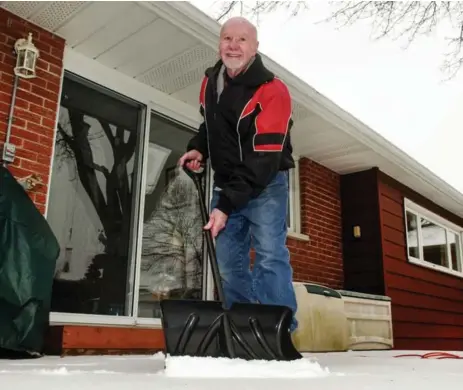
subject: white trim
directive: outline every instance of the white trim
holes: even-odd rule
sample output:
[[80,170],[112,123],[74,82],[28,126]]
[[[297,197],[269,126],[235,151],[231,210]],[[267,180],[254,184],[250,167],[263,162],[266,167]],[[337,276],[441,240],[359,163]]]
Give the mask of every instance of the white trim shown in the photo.
[[417,213],[435,223],[441,226],[452,230],[456,233],[463,232],[463,227],[455,224],[448,220],[435,213],[430,211],[407,198],[404,198],[404,203],[405,209],[415,213]]
[[290,224],[288,227],[288,233],[301,234],[301,218],[300,195],[300,183],[299,160],[299,156],[294,156],[295,168],[289,170],[289,187],[290,203],[289,201]]
[[431,263],[417,259],[413,257],[409,256],[408,259],[410,263],[426,268],[432,269],[432,270],[448,274],[459,277],[459,278],[463,278],[463,273],[458,271],[455,271],[451,269]]
[[119,316],[99,315],[52,312],[50,314],[50,325],[66,325],[73,324],[109,326],[138,327],[141,328],[162,328],[161,320],[157,318],[137,318],[126,316]]
[[50,323],[51,325],[66,324],[82,324],[105,325],[135,325],[135,318],[128,316],[117,316],[105,315],[85,314],[71,313],[55,312],[51,312],[49,316]]
[[167,117],[171,118],[188,126],[195,128],[199,127],[201,119],[199,111],[197,107],[193,107],[174,98],[156,89],[127,76],[120,72],[105,66],[100,63],[85,56],[66,46],[63,60],[65,69],[80,76],[100,85],[148,106],[149,104],[153,110]]
[[288,230],[287,237],[297,240],[302,241],[310,241],[310,237],[307,235],[300,233],[293,232]]
[[152,111],[151,104],[148,104],[145,113],[145,124],[143,132],[143,143],[142,150],[140,152],[142,156],[142,161],[139,174],[141,174],[141,179],[139,191],[139,196],[140,196],[138,205],[137,226],[137,238],[136,251],[134,265],[134,269],[135,275],[133,283],[134,283],[133,287],[132,316],[136,319],[138,315],[140,278],[141,258],[143,233],[143,224],[144,220],[143,217],[145,210],[145,199],[148,158],[148,153],[150,134],[150,130]]
[[51,154],[50,159],[49,172],[48,176],[47,191],[45,205],[45,209],[44,218],[47,219],[49,202],[50,196],[50,188],[52,180],[52,169],[55,157],[56,140],[57,136],[57,130],[59,121],[59,117],[61,101],[65,70],[63,65],[61,70],[60,83],[56,108],[55,117],[54,132],[53,137]]
[[290,203],[289,207],[290,219],[290,225],[288,228],[287,236],[294,239],[302,241],[310,241],[309,236],[301,233],[302,228],[301,223],[301,212],[300,189],[300,168],[299,162],[300,158],[297,154],[293,156],[295,163],[295,168],[289,171],[289,185]]
[[[404,210],[406,250],[408,260],[410,263],[462,278],[463,278],[463,259],[461,256],[463,245],[463,227],[455,224],[406,198],[404,198]],[[409,255],[408,231],[407,222],[407,212],[414,214],[417,217],[419,223],[419,217],[423,217],[436,225],[445,229],[445,236],[447,240],[446,251],[449,264],[449,267],[434,264],[424,260],[421,260],[424,258],[422,241],[422,233],[421,224],[417,223],[417,243],[419,255],[419,258]],[[457,248],[456,252],[460,262],[459,267],[461,271],[456,271],[452,269],[452,262],[450,250],[450,245],[448,241],[448,232],[456,234],[459,238],[459,248]]]

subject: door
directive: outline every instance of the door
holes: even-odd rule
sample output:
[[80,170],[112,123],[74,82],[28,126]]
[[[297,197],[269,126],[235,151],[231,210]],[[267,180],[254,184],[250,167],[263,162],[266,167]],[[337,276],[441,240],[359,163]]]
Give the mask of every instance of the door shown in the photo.
[[129,280],[130,272],[135,258],[133,230],[136,206],[134,190],[138,178],[139,152],[146,108],[141,104],[66,72],[64,79],[58,121],[47,218],[60,243],[61,253],[56,266],[51,307],[52,312],[67,313],[74,315],[132,316],[133,280]]

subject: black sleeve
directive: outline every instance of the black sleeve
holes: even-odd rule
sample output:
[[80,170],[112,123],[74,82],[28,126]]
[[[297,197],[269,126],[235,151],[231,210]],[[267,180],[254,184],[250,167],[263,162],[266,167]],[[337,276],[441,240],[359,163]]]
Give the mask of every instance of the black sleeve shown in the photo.
[[200,126],[199,129],[198,133],[194,136],[192,138],[189,142],[187,146],[187,151],[189,151],[195,149],[199,151],[203,156],[204,161],[209,157],[207,141],[207,135],[205,122],[203,121]]

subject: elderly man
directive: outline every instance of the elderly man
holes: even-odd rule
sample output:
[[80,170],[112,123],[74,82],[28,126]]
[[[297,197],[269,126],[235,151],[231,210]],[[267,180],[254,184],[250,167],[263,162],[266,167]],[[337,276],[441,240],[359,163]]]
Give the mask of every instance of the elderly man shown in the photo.
[[[289,191],[288,170],[294,167],[289,131],[292,124],[291,115],[291,98],[286,85],[264,66],[258,51],[257,29],[250,22],[241,17],[230,18],[221,28],[219,48],[220,60],[212,67],[206,70],[200,90],[200,111],[204,119],[197,135],[193,137],[179,163],[195,171],[208,158],[214,171],[214,188],[209,222],[204,228],[209,229],[216,240],[216,249],[227,305],[237,301],[285,305],[293,310],[292,332],[297,326],[295,293],[293,289],[289,251],[286,246],[287,228],[286,222]],[[255,254],[254,265],[251,274],[250,267],[251,238]]]

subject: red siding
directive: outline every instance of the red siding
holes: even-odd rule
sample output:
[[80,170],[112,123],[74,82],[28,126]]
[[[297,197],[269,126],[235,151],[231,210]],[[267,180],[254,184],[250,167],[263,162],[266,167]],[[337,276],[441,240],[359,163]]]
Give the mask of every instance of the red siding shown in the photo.
[[295,281],[308,281],[321,284],[333,288],[342,288],[343,282],[343,273],[341,219],[340,182],[340,178],[338,174],[308,159],[300,159],[300,179],[301,217],[302,233],[311,237],[309,242],[288,238],[288,245],[290,250]]
[[34,173],[40,176],[45,184],[29,194],[40,211],[44,214],[47,194],[56,118],[61,80],[63,51],[65,43],[63,39],[57,37],[21,19],[6,11],[1,8],[0,13],[0,151],[6,137],[8,117],[11,101],[13,86],[13,70],[16,58],[13,54],[15,41],[20,38],[26,38],[30,31],[33,35],[33,42],[40,51],[40,55],[37,64],[37,77],[29,80],[20,79],[18,87],[10,142],[16,145],[16,159],[10,166],[11,172],[18,179]]
[[391,297],[395,349],[438,349],[463,350],[463,279],[413,264],[408,262],[407,254],[403,202],[404,195],[432,211],[437,213],[432,204],[418,195],[398,184],[380,178],[379,185],[380,210],[383,252],[384,276],[387,295]]

